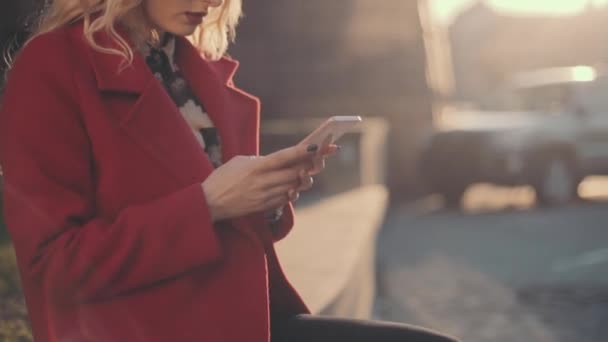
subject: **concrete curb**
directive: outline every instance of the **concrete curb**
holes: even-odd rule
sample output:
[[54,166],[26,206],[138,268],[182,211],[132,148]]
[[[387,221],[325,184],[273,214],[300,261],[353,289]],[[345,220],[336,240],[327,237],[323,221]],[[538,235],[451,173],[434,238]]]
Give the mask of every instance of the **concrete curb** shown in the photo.
[[376,237],[383,221],[388,199],[388,193],[384,186],[376,185],[362,188],[328,198],[308,207],[296,210],[296,227],[286,239],[277,244],[277,250],[288,277],[299,291],[313,312],[327,315],[358,318],[367,318],[371,316],[375,292],[375,253]]

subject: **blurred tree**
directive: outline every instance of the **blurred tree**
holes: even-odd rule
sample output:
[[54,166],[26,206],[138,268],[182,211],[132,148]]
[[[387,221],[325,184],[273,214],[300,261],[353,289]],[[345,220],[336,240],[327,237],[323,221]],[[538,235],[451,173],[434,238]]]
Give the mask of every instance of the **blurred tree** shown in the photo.
[[[0,341],[33,341],[27,316],[27,312],[20,288],[19,275],[14,251],[8,242],[9,238],[4,226],[0,209]],[[35,8],[43,2],[36,0],[1,0],[0,6],[0,90],[4,79],[4,73],[7,66],[5,59],[9,59],[11,52],[17,49],[26,37],[34,16]],[[0,207],[2,205],[0,196]]]
[[[37,9],[44,5],[45,0],[2,0],[0,3],[0,68],[0,75],[4,76],[4,72],[11,57],[15,50],[17,50],[29,33],[38,13]],[[5,78],[1,76],[0,81],[0,89]]]

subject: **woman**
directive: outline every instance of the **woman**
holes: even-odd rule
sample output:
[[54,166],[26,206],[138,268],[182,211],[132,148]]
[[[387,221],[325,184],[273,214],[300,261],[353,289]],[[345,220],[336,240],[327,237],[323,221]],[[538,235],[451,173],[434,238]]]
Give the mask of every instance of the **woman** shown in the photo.
[[[36,341],[158,341],[259,342],[274,341],[311,341],[351,339],[348,334],[394,337],[402,341],[449,341],[444,337],[408,327],[314,318],[282,272],[272,244],[287,235],[293,224],[292,202],[313,184],[310,176],[322,171],[324,158],[336,151],[336,146],[295,146],[258,158],[259,100],[236,88],[231,80],[238,63],[223,56],[240,16],[239,0],[54,0],[34,36],[19,53],[11,69],[0,116],[0,158],[4,171],[5,217],[16,248],[24,291]],[[183,37],[194,35],[193,44]]]

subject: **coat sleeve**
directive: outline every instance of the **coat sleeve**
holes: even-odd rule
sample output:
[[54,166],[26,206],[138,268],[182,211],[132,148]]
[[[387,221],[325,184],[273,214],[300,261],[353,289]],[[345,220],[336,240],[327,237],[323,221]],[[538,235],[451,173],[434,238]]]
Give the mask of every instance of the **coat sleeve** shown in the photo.
[[247,220],[252,223],[254,227],[260,227],[259,231],[262,233],[266,240],[272,243],[275,243],[285,238],[291,231],[294,225],[294,209],[292,204],[288,203],[283,209],[283,213],[277,221],[271,222],[268,218],[266,213],[256,213],[247,217]]
[[220,241],[214,228],[202,188],[196,183],[157,199],[124,208],[115,219],[109,220],[96,215],[94,180],[90,142],[80,116],[68,60],[58,52],[66,49],[55,39],[43,36],[30,43],[20,54],[10,74],[0,114],[0,161],[4,172],[3,209],[6,222],[15,246],[24,281],[41,285],[54,298],[70,301],[85,301],[105,298],[170,279],[197,268],[217,261],[221,255]]
[[287,236],[292,229],[294,225],[294,211],[292,203],[288,203],[283,209],[283,213],[276,223],[271,224],[271,229],[274,242],[278,242]]

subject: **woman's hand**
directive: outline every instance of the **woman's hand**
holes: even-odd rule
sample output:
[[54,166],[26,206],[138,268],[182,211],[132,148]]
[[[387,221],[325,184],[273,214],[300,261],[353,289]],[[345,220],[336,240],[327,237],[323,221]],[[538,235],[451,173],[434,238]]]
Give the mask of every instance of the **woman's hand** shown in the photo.
[[326,144],[321,147],[320,151],[316,153],[315,157],[313,159],[313,164],[311,170],[310,168],[308,174],[312,176],[317,174],[324,170],[325,166],[325,162],[326,158],[335,154],[336,154],[340,147],[334,144]]
[[313,156],[312,161],[307,161],[305,165],[303,165],[299,175],[299,184],[297,188],[290,190],[288,194],[291,202],[295,202],[299,197],[300,192],[309,190],[312,186],[314,182],[312,176],[321,172],[325,167],[325,159],[330,156],[336,154],[340,147],[334,144],[326,144]]
[[202,184],[203,188],[213,221],[217,221],[281,207],[293,199],[293,191],[298,192],[312,185],[306,177],[311,178],[307,174],[313,164],[319,148],[315,145],[309,146],[298,146],[287,148],[263,157],[245,156],[237,156],[215,170]]
[[315,175],[321,172],[325,167],[325,159],[329,156],[334,154],[339,150],[339,146],[332,144],[333,137],[330,133],[324,140],[321,144],[319,151],[315,155],[313,159],[313,164],[311,168],[308,173],[311,176]]

